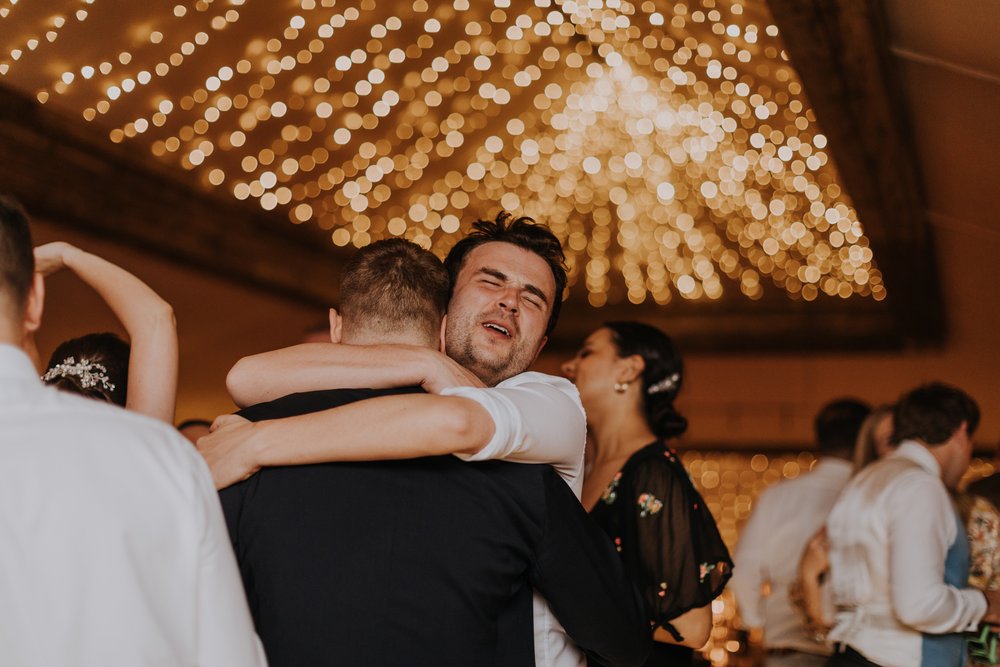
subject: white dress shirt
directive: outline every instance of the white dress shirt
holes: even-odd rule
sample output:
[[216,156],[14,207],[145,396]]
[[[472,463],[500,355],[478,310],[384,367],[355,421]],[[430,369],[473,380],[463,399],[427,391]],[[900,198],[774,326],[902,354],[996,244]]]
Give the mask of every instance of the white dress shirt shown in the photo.
[[803,551],[810,538],[821,528],[853,471],[852,464],[846,460],[827,457],[820,459],[810,473],[771,486],[757,499],[755,508],[749,520],[742,530],[734,557],[733,577],[730,584],[739,606],[740,615],[747,626],[764,628],[764,645],[769,648],[785,648],[819,654],[829,654],[829,645],[816,640],[804,627],[802,613],[793,607],[789,597],[789,587],[796,580]]
[[110,405],[43,386],[27,356],[18,348],[0,344],[0,664],[11,667],[215,666],[243,667],[266,664],[255,634],[219,503],[207,466],[191,445],[167,425]]
[[[586,416],[576,387],[565,378],[534,372],[524,372],[489,388],[458,387],[444,390],[441,394],[462,396],[476,401],[488,411],[495,424],[494,436],[480,451],[462,458],[469,461],[500,459],[525,463],[551,464],[579,498],[582,490],[584,455],[586,436]],[[545,599],[536,593],[533,600],[535,656],[537,667],[584,667],[586,660],[554,616]]]
[[830,640],[848,644],[874,662],[887,667],[910,667],[921,664],[921,633],[938,634],[975,630],[988,607],[983,592],[970,588],[960,589],[943,583],[944,565],[948,549],[959,533],[953,505],[941,479],[938,463],[927,448],[914,441],[904,441],[893,454],[861,471],[848,485],[832,510],[827,525],[830,548],[830,588],[838,610]]

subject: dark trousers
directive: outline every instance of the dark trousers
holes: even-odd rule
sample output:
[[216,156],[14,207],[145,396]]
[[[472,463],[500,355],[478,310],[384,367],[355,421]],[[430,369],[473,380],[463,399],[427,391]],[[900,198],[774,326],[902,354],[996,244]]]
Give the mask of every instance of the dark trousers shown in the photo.
[[861,654],[849,646],[838,646],[827,662],[825,667],[881,667],[876,663],[870,661]]

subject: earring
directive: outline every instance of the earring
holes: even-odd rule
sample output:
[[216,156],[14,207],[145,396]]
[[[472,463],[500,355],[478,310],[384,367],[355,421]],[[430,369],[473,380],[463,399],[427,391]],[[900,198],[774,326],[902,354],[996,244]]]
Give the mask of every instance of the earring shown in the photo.
[[628,390],[629,386],[629,382],[621,382],[623,383],[616,382],[613,388],[616,393],[624,393]]

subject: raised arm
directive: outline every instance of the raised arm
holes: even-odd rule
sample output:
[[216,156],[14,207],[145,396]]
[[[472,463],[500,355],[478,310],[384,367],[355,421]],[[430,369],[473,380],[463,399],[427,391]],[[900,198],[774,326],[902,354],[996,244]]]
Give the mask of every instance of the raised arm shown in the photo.
[[125,328],[131,343],[126,408],[172,424],[174,417],[178,368],[178,347],[175,318],[172,307],[136,276],[104,259],[63,242],[53,242],[35,248],[36,270],[46,276],[67,267],[101,296]]
[[423,394],[408,394],[373,398],[325,411],[277,420],[252,423],[234,415],[221,416],[213,426],[213,432],[198,441],[197,447],[208,463],[217,488],[224,488],[247,477],[265,466],[310,464],[323,462],[396,459],[479,451],[493,436],[493,419],[480,404],[471,399]]
[[377,388],[420,386],[434,394],[449,386],[484,386],[474,375],[440,352],[425,347],[397,344],[364,346],[327,343],[307,343],[242,358],[230,371],[226,379],[227,388],[234,402],[241,407],[272,400],[296,392],[354,387]]

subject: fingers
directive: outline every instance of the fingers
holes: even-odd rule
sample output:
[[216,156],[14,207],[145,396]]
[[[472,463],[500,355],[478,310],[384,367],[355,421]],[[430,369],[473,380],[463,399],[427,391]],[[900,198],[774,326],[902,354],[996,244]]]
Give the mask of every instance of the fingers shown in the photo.
[[232,414],[218,416],[211,425],[209,434],[197,439],[196,448],[208,465],[217,489],[222,489],[250,477],[256,470],[245,447],[250,431],[251,424],[247,419]]
[[210,427],[210,433],[213,433],[222,428],[236,424],[247,423],[247,420],[235,414],[225,414],[219,416],[215,419]]

